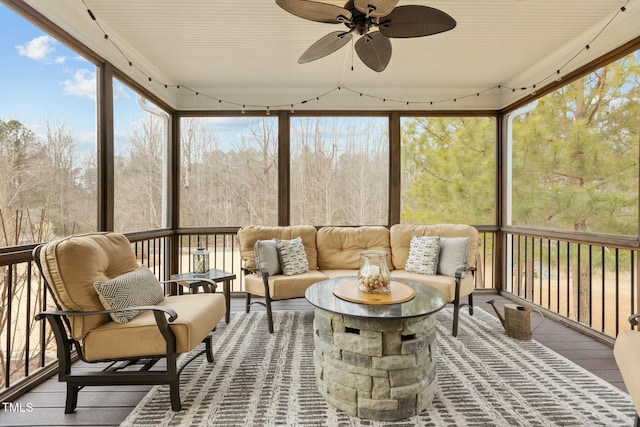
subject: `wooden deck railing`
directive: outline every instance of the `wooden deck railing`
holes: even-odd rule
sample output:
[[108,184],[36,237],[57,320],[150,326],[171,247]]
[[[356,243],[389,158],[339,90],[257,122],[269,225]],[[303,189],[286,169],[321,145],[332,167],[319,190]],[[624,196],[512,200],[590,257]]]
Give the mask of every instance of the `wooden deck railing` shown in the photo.
[[543,308],[585,329],[601,335],[605,342],[612,342],[621,329],[629,329],[628,317],[638,311],[638,279],[637,275],[638,247],[636,239],[619,237],[565,233],[527,229],[505,229],[504,237],[506,281],[503,290]]

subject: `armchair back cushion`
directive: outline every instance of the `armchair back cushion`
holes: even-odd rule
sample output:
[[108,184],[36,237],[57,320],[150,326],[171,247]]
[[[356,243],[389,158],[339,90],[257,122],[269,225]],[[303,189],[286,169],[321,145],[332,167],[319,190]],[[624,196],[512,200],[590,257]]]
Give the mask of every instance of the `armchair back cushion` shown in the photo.
[[468,237],[469,239],[467,251],[467,267],[469,268],[475,265],[477,251],[479,240],[479,234],[476,228],[472,226],[463,224],[439,224],[427,225],[395,224],[390,229],[390,242],[392,253],[392,261],[395,269],[404,269],[409,255],[411,240],[413,236],[438,236],[451,238]]
[[237,233],[240,247],[240,253],[244,268],[251,270],[256,269],[254,246],[257,240],[267,240],[275,238],[282,240],[291,240],[297,237],[300,237],[304,246],[310,271],[317,270],[318,266],[317,260],[316,239],[316,228],[310,225],[282,226],[262,226],[250,225],[241,227]]
[[[63,310],[72,311],[98,311],[104,309],[94,285],[96,281],[106,281],[138,269],[138,264],[129,240],[124,235],[117,233],[105,233],[92,235],[78,235],[53,241],[44,246],[40,252],[40,260],[43,274],[50,286],[56,300]],[[76,316],[70,317],[73,337],[77,340],[82,339],[89,331],[112,320],[108,314],[91,316]]]
[[337,270],[342,269],[355,270],[359,269],[361,252],[365,250],[381,250],[387,252],[387,263],[390,271],[393,267],[391,260],[391,248],[389,244],[389,231],[386,227],[378,226],[362,226],[360,227],[323,227],[319,229],[317,233],[318,265],[321,270]]

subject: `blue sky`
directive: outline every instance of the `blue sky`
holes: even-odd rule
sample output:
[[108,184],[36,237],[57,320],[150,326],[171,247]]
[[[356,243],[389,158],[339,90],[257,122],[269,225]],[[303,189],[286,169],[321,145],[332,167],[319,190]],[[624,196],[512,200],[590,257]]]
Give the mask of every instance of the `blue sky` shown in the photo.
[[[57,124],[63,124],[70,130],[76,141],[82,147],[95,149],[96,121],[96,67],[76,53],[54,39],[5,6],[0,4],[0,120],[18,120],[33,130],[38,136],[45,121]],[[137,117],[139,110],[136,105],[133,91],[119,85],[116,89],[116,106],[129,124]],[[126,132],[126,128],[119,131]]]

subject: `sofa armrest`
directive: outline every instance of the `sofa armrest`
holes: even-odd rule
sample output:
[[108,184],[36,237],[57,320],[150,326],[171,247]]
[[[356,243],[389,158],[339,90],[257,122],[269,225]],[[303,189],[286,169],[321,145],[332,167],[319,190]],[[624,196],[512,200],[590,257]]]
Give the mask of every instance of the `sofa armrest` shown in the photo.
[[632,329],[637,326],[639,325],[640,313],[635,313],[630,316],[629,319],[628,319]]

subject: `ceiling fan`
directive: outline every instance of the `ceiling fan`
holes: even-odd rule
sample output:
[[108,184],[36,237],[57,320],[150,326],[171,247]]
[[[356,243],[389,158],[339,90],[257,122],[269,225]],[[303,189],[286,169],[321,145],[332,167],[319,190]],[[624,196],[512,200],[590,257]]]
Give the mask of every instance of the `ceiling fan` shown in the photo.
[[354,32],[362,37],[355,44],[356,53],[367,66],[377,72],[384,71],[391,57],[392,47],[389,38],[407,38],[427,36],[451,30],[456,26],[456,21],[449,15],[441,10],[425,6],[411,5],[395,7],[399,0],[350,0],[342,7],[331,4],[307,0],[276,0],[276,4],[291,14],[312,21],[335,24],[343,24],[349,29],[345,31],[336,31],[325,35],[308,48],[297,61],[301,64],[316,60],[333,53],[352,40]]

